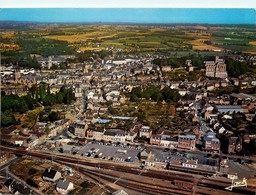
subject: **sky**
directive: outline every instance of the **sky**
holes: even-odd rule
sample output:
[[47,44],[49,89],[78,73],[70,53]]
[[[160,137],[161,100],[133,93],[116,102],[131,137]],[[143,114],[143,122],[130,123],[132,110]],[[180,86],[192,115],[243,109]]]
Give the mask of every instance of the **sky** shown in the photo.
[[221,24],[256,24],[256,20],[255,9],[234,9],[212,8],[200,8],[202,9],[194,8],[5,8],[0,10],[0,21],[20,21],[43,22],[115,22],[120,23],[124,22],[133,23],[198,23]]
[[165,7],[172,8],[256,8],[256,0],[0,0],[0,8],[38,8],[47,7],[47,8],[51,7],[58,8],[62,7],[75,8],[114,8],[112,7],[121,8],[129,8],[133,7],[134,8],[161,8]]

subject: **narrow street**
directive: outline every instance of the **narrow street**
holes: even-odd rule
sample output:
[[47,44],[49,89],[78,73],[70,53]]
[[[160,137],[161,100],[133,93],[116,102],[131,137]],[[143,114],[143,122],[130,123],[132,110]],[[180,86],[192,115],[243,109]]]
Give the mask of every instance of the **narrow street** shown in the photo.
[[201,116],[202,115],[198,114],[198,109],[202,109],[201,108],[200,102],[197,102],[196,105],[196,114],[198,118],[198,122],[199,122],[202,128],[202,130],[204,133],[205,135],[206,133],[206,132],[210,130],[210,129],[206,124],[204,120]]

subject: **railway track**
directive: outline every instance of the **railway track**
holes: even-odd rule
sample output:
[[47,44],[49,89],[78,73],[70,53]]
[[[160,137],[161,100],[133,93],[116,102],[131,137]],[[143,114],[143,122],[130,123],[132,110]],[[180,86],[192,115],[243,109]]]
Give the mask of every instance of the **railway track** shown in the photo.
[[[111,173],[104,173],[104,174],[99,170],[90,170],[83,168],[79,168],[79,172],[85,175],[94,180],[95,183],[98,183],[102,185],[107,188],[110,192],[113,191],[108,185],[104,184],[105,183],[100,180],[104,180],[110,183],[114,183],[119,186],[136,191],[140,193],[147,194],[191,194],[189,191],[177,188],[178,187],[168,187],[150,184],[146,183],[146,182],[130,179],[124,178],[126,179],[121,179],[117,176]],[[60,161],[55,161],[62,164],[64,164],[73,168],[76,168],[76,166],[69,163]]]
[[88,172],[86,173],[91,174],[99,177],[123,187],[135,190],[135,191],[142,192],[149,194],[168,194],[172,193],[177,194],[190,194],[190,192],[188,191],[179,189],[175,187],[166,187],[157,185],[149,184],[149,183],[135,180],[126,178],[124,179],[118,177],[112,174],[105,174],[107,173],[102,174],[98,173],[101,171],[94,171],[83,169],[80,171],[84,172]]
[[115,190],[116,192],[116,190],[108,185],[105,185],[105,183],[99,180],[97,177],[93,176],[90,174],[83,171],[80,171],[80,173],[81,173],[85,176],[89,178],[91,180],[96,184],[97,184],[101,185],[104,189],[111,193],[113,193]]
[[[99,166],[104,169],[107,169],[124,173],[128,173],[132,174],[137,175],[159,179],[166,180],[171,182],[175,180],[178,180],[192,183],[195,185],[211,189],[217,189],[221,191],[227,192],[224,188],[230,185],[230,183],[223,181],[214,180],[206,178],[203,178],[202,181],[194,183],[195,179],[194,174],[189,175],[182,173],[177,173],[179,172],[172,173],[169,171],[161,171],[149,170],[146,172],[141,173],[141,170],[136,169],[129,167],[123,166],[116,164],[112,164],[104,162],[89,162],[88,160],[70,156],[66,156],[47,152],[31,152],[23,150],[19,150],[12,148],[8,148],[0,146],[2,150],[6,150],[11,151],[16,154],[26,155],[33,156],[38,158],[52,160],[58,162],[65,163],[69,163],[83,165],[93,167],[97,167]],[[233,188],[233,192],[244,194],[256,194],[256,189],[251,187],[246,188]],[[123,186],[122,181],[119,181],[119,184]],[[135,187],[138,184],[134,184]]]

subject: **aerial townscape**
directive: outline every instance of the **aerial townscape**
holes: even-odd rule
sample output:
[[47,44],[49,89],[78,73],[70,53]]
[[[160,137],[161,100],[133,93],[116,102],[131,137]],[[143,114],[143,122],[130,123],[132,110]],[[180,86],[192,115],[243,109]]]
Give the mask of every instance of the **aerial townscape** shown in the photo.
[[256,23],[252,24],[152,23],[83,23],[11,21],[0,21],[1,53],[1,97],[0,194],[111,194],[116,195],[141,194],[256,194]]

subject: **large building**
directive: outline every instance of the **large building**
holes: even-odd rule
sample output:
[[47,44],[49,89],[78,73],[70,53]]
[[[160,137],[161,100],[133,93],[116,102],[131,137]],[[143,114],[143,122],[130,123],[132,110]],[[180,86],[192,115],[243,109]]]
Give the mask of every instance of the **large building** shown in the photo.
[[178,148],[180,148],[194,150],[196,145],[196,136],[194,135],[179,135],[178,142]]
[[105,130],[104,128],[96,127],[89,127],[87,131],[87,138],[91,139],[100,140],[101,140],[105,131]]
[[133,140],[136,136],[137,135],[133,132],[126,132],[122,130],[118,129],[108,129],[97,127],[89,127],[87,131],[87,138],[90,139],[94,139],[99,141],[101,140],[115,142],[120,142],[122,143],[128,141],[133,142]]
[[216,138],[214,133],[210,131],[206,133],[208,134],[205,136],[203,142],[204,140],[203,145],[203,150],[206,152],[215,152],[219,153],[220,151],[220,143],[219,139]]
[[52,66],[53,65],[58,65],[62,62],[65,62],[65,58],[63,57],[58,57],[50,56],[47,58],[37,58],[38,63],[40,63],[42,67],[46,67],[46,65],[49,70]]
[[81,138],[85,137],[86,130],[87,128],[87,124],[81,124],[78,123],[74,124],[74,127],[75,131],[74,132],[75,136],[79,137],[83,137]]
[[142,126],[139,131],[139,137],[143,137],[150,138],[152,135],[152,131],[149,126]]
[[227,74],[225,61],[223,59],[219,59],[218,55],[217,57],[216,55],[215,61],[205,61],[206,72],[206,76],[211,77],[223,78],[227,78],[228,75]]
[[238,112],[242,113],[244,112],[244,108],[242,106],[238,105],[215,105],[216,110],[221,113],[234,113],[232,112],[238,113]]

